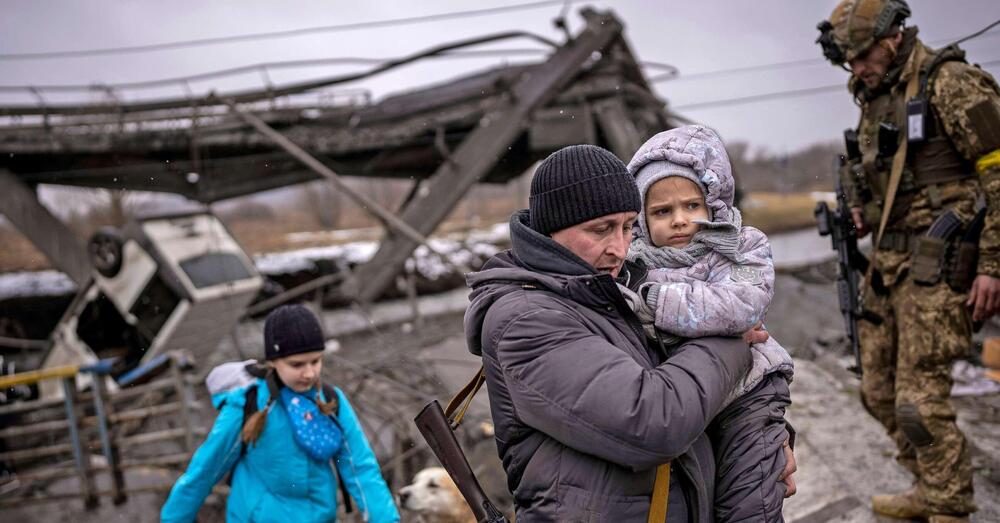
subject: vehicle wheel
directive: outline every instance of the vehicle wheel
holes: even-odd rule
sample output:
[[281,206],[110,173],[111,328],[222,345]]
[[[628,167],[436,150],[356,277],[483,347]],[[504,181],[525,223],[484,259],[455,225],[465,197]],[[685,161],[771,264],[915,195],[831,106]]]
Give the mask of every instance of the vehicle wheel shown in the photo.
[[93,235],[88,243],[87,251],[91,262],[95,269],[104,277],[111,278],[117,275],[121,268],[123,260],[123,247],[124,241],[119,232],[113,228],[102,228]]

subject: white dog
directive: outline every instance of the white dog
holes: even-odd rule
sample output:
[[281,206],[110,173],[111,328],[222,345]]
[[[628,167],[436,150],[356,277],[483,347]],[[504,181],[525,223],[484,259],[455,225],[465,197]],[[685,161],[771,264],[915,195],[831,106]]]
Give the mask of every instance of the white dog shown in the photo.
[[439,467],[425,468],[416,474],[413,483],[402,488],[398,493],[400,505],[404,509],[416,512],[423,523],[475,523],[476,519],[453,481],[444,469]]

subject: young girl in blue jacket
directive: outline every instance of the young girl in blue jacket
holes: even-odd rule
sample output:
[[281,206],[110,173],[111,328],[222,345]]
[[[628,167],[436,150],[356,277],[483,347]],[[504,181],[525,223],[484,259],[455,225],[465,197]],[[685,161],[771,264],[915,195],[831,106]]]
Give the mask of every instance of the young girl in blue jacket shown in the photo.
[[[399,522],[398,512],[354,411],[342,391],[334,387],[336,402],[324,396],[320,380],[324,338],[318,319],[301,304],[279,307],[266,318],[264,330],[266,375],[247,385],[213,395],[213,402],[220,412],[204,443],[195,452],[185,472],[174,485],[160,515],[163,522],[193,521],[212,487],[229,472],[233,472],[226,513],[228,522],[335,522],[337,513],[338,476],[366,522]],[[256,387],[257,410],[244,421],[244,405],[249,396],[247,387]]]

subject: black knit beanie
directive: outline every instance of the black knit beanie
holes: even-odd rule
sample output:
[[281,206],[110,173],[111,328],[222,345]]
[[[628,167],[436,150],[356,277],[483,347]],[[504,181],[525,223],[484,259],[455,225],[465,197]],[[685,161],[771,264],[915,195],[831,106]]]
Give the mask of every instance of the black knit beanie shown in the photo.
[[270,313],[265,320],[264,331],[265,360],[273,360],[305,352],[322,351],[325,346],[325,339],[319,322],[315,315],[303,305],[297,304],[280,306]]
[[598,217],[621,212],[641,212],[641,201],[634,177],[629,173],[624,163],[611,152],[593,145],[574,145],[556,151],[539,164],[532,179],[529,202],[530,226],[535,230],[546,235]]

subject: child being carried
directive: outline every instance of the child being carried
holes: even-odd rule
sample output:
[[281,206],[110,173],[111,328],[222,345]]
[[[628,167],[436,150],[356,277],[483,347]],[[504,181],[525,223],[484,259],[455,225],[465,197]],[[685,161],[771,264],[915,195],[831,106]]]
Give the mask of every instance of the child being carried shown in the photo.
[[[774,272],[768,238],[759,230],[742,224],[741,213],[734,206],[734,182],[728,157],[720,137],[707,127],[690,125],[659,133],[642,146],[628,165],[636,180],[644,205],[628,257],[644,263],[650,271],[637,294],[623,288],[623,293],[644,324],[648,335],[670,349],[684,339],[714,335],[738,336],[762,324],[773,295]],[[754,363],[750,372],[728,398],[727,405],[709,428],[717,460],[715,515],[716,521],[780,521],[785,485],[777,479],[785,467],[784,447],[789,438],[783,416],[790,399],[788,385],[794,372],[791,356],[771,337],[765,342],[751,345]],[[766,416],[741,416],[747,410],[767,412]]]

